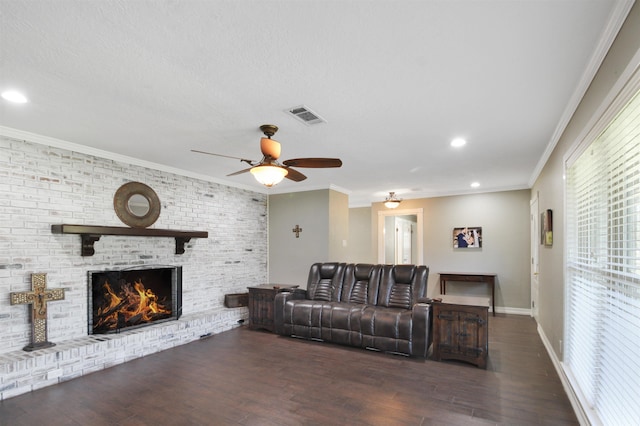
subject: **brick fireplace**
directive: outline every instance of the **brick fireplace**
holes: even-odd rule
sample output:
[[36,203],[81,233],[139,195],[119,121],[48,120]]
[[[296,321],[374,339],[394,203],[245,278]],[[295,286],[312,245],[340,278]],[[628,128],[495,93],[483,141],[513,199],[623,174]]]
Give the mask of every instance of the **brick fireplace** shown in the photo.
[[[11,205],[0,206],[8,227],[2,235],[0,263],[0,400],[71,379],[237,327],[238,321],[249,317],[246,308],[224,308],[224,294],[244,292],[247,286],[267,280],[267,195],[183,175],[132,159],[99,157],[100,153],[83,153],[83,147],[47,137],[0,129],[0,149],[5,155],[0,163],[0,199],[9,200]],[[179,318],[156,322],[144,327],[120,328],[120,333],[88,334],[89,291],[88,274],[92,271],[101,271],[155,268],[155,265],[180,265],[182,269],[182,313]],[[122,226],[113,208],[115,190],[128,181],[144,182],[154,189],[162,204],[162,213],[153,228],[164,229],[209,231],[211,237],[191,239],[184,254],[177,254],[174,238],[105,235],[95,242],[96,254],[82,257],[80,235],[52,233],[52,225],[64,223],[110,226]],[[31,352],[21,350],[30,342],[30,307],[26,305],[9,306],[9,293],[30,290],[32,273],[46,273],[49,287],[65,289],[65,298],[48,305],[48,339],[56,346]]]
[[116,333],[126,329],[137,328],[168,320],[176,320],[181,316],[182,306],[182,267],[150,267],[119,270],[89,272],[88,334],[101,334]]

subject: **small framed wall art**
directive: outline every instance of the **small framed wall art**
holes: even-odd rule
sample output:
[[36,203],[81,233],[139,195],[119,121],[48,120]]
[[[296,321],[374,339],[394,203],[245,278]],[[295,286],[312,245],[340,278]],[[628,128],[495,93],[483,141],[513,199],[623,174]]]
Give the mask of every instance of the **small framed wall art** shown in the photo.
[[476,248],[482,248],[482,227],[457,227],[453,229],[453,249]]
[[551,209],[547,209],[541,213],[541,244],[548,246],[553,246],[553,218]]

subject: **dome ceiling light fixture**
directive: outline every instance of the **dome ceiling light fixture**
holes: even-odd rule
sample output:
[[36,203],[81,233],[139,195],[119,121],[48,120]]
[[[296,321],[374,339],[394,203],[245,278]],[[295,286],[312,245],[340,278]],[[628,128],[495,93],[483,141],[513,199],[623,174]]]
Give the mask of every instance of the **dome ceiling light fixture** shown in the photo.
[[396,197],[395,192],[389,192],[389,196],[386,198],[384,203],[385,207],[390,208],[388,209],[393,209],[397,208],[400,204],[402,200]]
[[288,173],[288,170],[282,167],[276,165],[268,164],[264,164],[255,166],[250,169],[250,173],[255,177],[257,181],[267,187],[271,187],[281,182]]

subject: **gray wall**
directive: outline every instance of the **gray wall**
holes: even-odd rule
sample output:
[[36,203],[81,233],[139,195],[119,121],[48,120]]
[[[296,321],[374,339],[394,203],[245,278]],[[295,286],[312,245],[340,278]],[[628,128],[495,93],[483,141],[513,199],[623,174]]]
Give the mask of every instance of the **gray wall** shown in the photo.
[[346,259],[348,251],[349,220],[348,197],[346,194],[333,190],[329,190],[329,236],[328,247],[329,249],[328,258],[335,260],[342,260]]
[[[423,208],[424,265],[430,266],[429,295],[435,298],[439,293],[439,272],[451,271],[470,272],[494,272],[498,274],[496,293],[496,310],[520,313],[527,313],[530,306],[530,233],[529,218],[530,190],[519,190],[491,193],[409,200],[404,200],[398,210]],[[351,224],[364,216],[366,210],[370,210],[370,227],[369,234],[360,228],[351,229],[349,261],[377,263],[378,223],[378,212],[386,209],[382,203],[374,203],[371,208],[351,209],[352,219]],[[452,246],[452,228],[461,226],[481,226],[483,230],[483,245],[481,249],[455,250]],[[489,294],[484,284],[447,284],[448,293],[462,292],[480,295]],[[369,254],[365,257],[365,247],[369,243]]]
[[609,93],[640,49],[640,6],[637,2],[630,12],[625,23],[598,72],[534,185],[532,190],[532,194],[538,194],[540,209],[553,209],[554,240],[553,247],[540,249],[539,300],[539,324],[542,331],[552,345],[557,357],[562,360],[561,343],[563,339],[564,313],[564,294],[565,290],[563,254],[565,249],[564,208],[563,180],[564,168],[563,158],[572,146],[584,136],[584,132],[594,124],[593,119],[599,115],[598,110],[602,108]]
[[[348,200],[347,195],[328,189],[273,195],[269,196],[269,282],[281,284],[297,284],[305,288],[309,269],[314,262],[343,261],[347,257],[348,235]],[[303,229],[298,239],[292,231],[297,223]]]
[[349,209],[348,245],[347,250],[346,261],[352,263],[371,263],[374,259],[372,258],[373,254],[372,247],[372,220],[370,207],[363,207],[359,208],[353,208]]

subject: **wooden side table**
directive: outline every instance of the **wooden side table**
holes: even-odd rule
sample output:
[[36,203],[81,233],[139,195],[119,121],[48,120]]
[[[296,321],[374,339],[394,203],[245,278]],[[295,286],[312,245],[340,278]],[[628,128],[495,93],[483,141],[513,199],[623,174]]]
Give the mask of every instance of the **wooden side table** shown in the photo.
[[265,329],[272,332],[274,331],[274,300],[277,293],[286,289],[293,289],[298,287],[298,285],[289,285],[268,284],[252,287],[248,287],[249,293],[248,298],[249,320],[249,328],[253,330],[260,329]]
[[471,363],[481,368],[486,368],[488,353],[488,315],[489,299],[480,297],[466,297],[444,296],[442,302],[433,303],[433,359],[437,361],[444,359],[453,359]]

